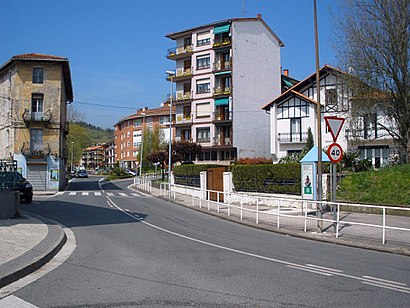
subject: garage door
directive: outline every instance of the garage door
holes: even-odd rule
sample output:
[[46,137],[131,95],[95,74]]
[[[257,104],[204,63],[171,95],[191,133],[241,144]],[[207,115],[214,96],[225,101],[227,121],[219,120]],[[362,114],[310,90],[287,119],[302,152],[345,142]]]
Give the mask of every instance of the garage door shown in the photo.
[[28,169],[28,173],[27,180],[33,185],[33,189],[38,191],[39,190],[46,190],[47,169],[47,165],[43,165],[34,164],[36,165],[29,164],[27,165]]

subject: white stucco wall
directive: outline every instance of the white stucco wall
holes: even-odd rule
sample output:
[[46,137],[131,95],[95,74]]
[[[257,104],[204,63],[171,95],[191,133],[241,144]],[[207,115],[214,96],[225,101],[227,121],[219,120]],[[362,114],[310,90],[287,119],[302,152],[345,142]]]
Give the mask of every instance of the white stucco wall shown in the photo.
[[270,117],[265,111],[261,109],[265,102],[272,100],[280,94],[280,87],[281,83],[280,78],[280,50],[279,43],[269,30],[259,21],[234,21],[232,24],[232,35],[233,69],[232,73],[233,95],[233,100],[232,104],[233,112],[233,145],[238,149],[238,158],[247,157],[270,157]]

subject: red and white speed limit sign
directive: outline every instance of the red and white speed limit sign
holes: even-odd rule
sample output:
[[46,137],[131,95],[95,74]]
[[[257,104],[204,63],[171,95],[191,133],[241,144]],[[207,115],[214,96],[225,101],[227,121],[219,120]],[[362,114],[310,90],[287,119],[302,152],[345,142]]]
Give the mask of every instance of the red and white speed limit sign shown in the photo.
[[339,163],[341,160],[343,156],[343,151],[341,147],[338,143],[332,143],[329,147],[327,153],[329,158],[331,162],[335,163]]

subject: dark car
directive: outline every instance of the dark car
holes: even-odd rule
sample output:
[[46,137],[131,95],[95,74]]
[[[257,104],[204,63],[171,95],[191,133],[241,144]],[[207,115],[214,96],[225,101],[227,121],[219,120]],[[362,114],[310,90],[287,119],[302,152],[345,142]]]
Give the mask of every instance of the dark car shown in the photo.
[[77,177],[80,178],[88,178],[88,174],[87,174],[86,170],[79,170],[77,173]]
[[6,172],[0,173],[0,183],[2,183],[3,187],[7,189],[11,189],[20,192],[20,198],[26,202],[27,203],[31,203],[33,198],[33,189],[32,184],[29,183],[19,172],[15,171],[13,172]]

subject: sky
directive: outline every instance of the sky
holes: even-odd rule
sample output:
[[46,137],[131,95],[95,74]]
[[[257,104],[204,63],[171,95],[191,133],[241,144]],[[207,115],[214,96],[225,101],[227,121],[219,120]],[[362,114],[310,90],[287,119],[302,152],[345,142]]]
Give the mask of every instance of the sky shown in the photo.
[[[165,70],[175,70],[175,62],[166,58],[167,49],[175,47],[175,42],[165,37],[167,33],[183,30],[230,18],[253,17],[260,13],[265,21],[286,46],[281,48],[281,64],[283,69],[288,69],[291,77],[301,80],[313,73],[315,69],[314,27],[313,20],[313,0],[120,0],[0,0],[0,32],[1,36],[0,65],[15,55],[33,52],[67,57],[70,62],[71,74],[74,92],[73,108],[85,117],[85,121],[103,128],[110,128],[122,118],[134,113],[141,107],[158,108],[166,98],[170,90],[170,84],[166,80]],[[329,64],[337,67],[337,59],[332,44],[333,31],[332,14],[341,0],[317,0],[320,65]]]

